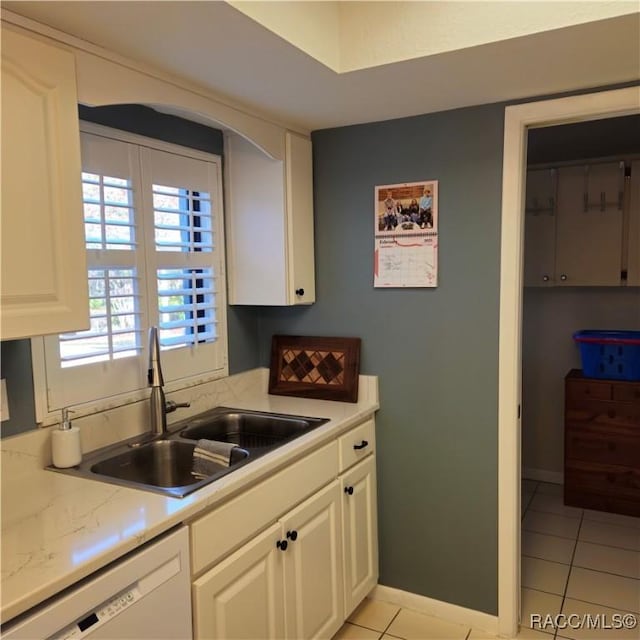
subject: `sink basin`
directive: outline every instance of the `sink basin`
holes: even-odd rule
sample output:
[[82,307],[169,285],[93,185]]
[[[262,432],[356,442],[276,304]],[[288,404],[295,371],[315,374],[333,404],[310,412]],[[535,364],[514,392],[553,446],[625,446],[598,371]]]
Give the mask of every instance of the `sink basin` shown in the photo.
[[[92,465],[90,469],[93,473],[131,482],[165,488],[180,487],[198,483],[202,479],[193,475],[193,452],[196,444],[173,440],[158,440],[122,453]],[[248,455],[247,451],[237,448],[232,451],[229,467],[211,462],[211,476],[220,477],[236,464],[244,460]]]
[[284,415],[223,408],[218,408],[210,412],[197,416],[189,421],[187,428],[181,431],[181,436],[192,440],[207,439],[236,444],[240,447],[251,451],[279,446],[327,422],[325,419]]
[[[139,437],[87,455],[78,467],[66,469],[48,468],[55,471],[154,492],[173,497],[183,497],[246,464],[263,454],[327,422],[325,419],[283,415],[219,407],[174,425],[165,437],[140,444]],[[231,451],[229,467],[210,462],[210,475],[204,478],[193,474],[193,453],[197,442],[200,438],[239,445]]]
[[48,468],[54,471],[154,492],[173,497],[181,498],[225,475],[250,461],[250,454],[247,450],[237,447],[231,453],[229,467],[213,462],[207,463],[210,474],[204,477],[193,475],[193,454],[196,443],[177,439],[177,434],[165,439],[154,440],[137,446],[135,441],[108,447],[87,456],[78,467],[64,469]]

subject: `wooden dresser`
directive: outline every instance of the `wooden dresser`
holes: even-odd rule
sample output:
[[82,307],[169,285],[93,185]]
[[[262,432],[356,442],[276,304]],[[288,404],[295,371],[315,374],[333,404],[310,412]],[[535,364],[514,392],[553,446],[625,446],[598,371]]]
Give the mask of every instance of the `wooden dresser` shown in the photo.
[[580,370],[569,371],[565,379],[565,412],[564,501],[568,505],[636,516],[640,516],[640,382],[630,382],[585,378]]

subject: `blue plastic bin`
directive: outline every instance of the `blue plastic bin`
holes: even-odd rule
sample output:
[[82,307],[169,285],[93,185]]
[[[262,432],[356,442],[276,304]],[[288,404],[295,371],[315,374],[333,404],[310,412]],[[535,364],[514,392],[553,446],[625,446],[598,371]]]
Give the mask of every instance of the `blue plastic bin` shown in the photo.
[[616,331],[594,330],[582,330],[574,333],[573,338],[577,343],[580,349],[583,373],[585,377],[620,380],[636,381],[640,380],[640,331]]

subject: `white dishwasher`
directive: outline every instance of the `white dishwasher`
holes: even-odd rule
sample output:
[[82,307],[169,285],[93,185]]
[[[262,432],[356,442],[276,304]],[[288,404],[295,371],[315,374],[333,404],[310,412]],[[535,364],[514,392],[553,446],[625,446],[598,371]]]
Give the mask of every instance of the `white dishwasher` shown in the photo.
[[2,628],[2,640],[58,640],[87,638],[109,640],[121,639],[134,640],[156,640],[160,639],[185,640],[192,638],[188,529],[182,527],[130,553],[120,560],[19,617]]

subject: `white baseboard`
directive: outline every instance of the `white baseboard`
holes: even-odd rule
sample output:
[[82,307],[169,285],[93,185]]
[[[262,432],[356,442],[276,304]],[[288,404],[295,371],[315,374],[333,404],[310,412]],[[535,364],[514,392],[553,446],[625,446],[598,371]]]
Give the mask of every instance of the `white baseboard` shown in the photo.
[[455,623],[461,624],[496,635],[498,634],[498,617],[488,614],[424,596],[378,584],[368,596],[373,599],[387,602],[425,614],[430,615]]
[[563,472],[556,472],[540,469],[526,468],[522,467],[522,478],[537,481],[545,482],[562,485],[564,484],[564,476]]

